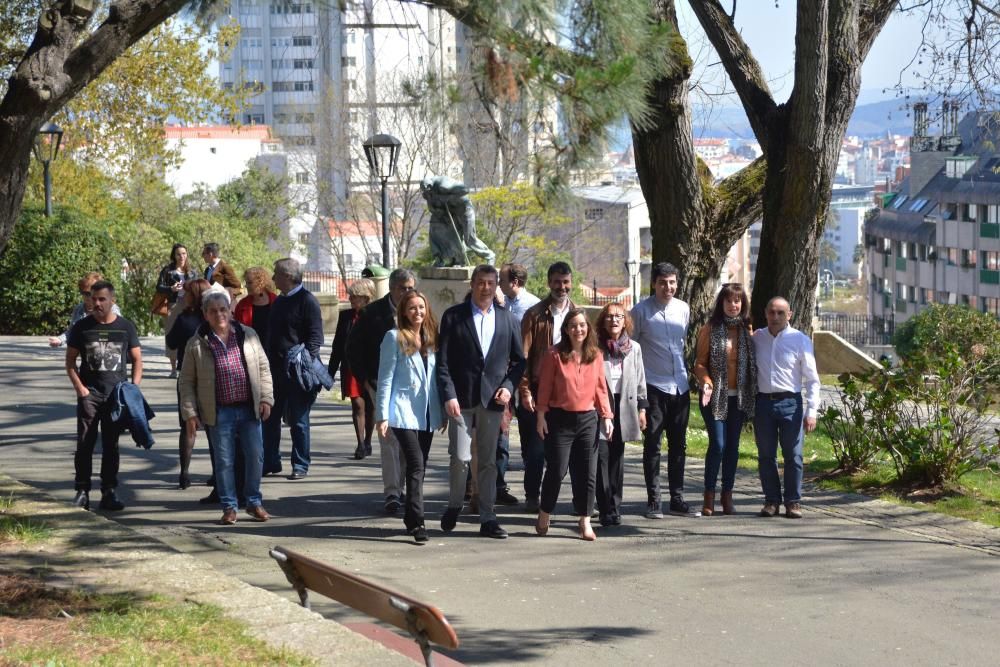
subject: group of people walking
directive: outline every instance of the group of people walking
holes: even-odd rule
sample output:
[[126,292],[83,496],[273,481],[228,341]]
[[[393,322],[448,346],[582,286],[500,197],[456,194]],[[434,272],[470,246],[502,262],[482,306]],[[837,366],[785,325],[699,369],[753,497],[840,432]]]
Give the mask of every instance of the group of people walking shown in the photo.
[[[317,360],[324,335],[318,302],[302,285],[302,270],[294,259],[277,261],[272,278],[260,267],[246,271],[247,296],[231,307],[239,283],[222,286],[230,268],[219,268],[218,247],[205,246],[206,278],[192,278],[176,245],[162,281],[180,305],[171,310],[167,347],[177,350],[180,488],[190,485],[189,465],[197,427],[207,428],[216,491],[204,500],[222,504],[224,525],[235,523],[240,505],[258,522],[269,519],[260,491],[260,477],[283,471],[279,446],[282,420],[289,425],[292,443],[290,481],[306,478],[310,465],[309,413],[318,393],[339,372],[343,396],[350,399],[356,438],[355,459],[371,455],[373,433],[379,440],[385,512],[403,512],[404,529],[418,543],[427,541],[423,484],[435,430],[448,431],[448,502],[439,522],[444,533],[454,530],[464,505],[479,514],[480,535],[500,539],[508,537],[496,514],[496,504],[518,504],[505,480],[510,424],[516,415],[524,463],[525,509],[536,514],[536,533],[547,534],[567,472],[581,539],[597,539],[590,519],[596,503],[601,526],[621,524],[625,442],[642,440],[647,517],[716,515],[716,492],[721,469],[721,513],[731,515],[740,433],[749,420],[754,424],[765,503],[760,515],[801,517],[802,437],[815,427],[820,385],[809,338],[789,325],[793,313],[784,298],[773,298],[766,307],[767,327],[754,332],[750,326],[748,293],[738,284],[723,285],[707,323],[698,331],[693,376],[709,440],[701,510],[684,499],[685,441],[692,396],[684,349],[690,321],[689,306],[676,297],[679,270],[665,262],[651,269],[652,294],[629,311],[620,303],[607,304],[593,321],[571,301],[572,267],[561,261],[548,267],[548,294],[542,300],[526,291],[527,271],[518,264],[476,266],[465,299],[447,309],[438,322],[412,271],[398,268],[389,275],[388,293],[376,301],[374,283],[364,277],[347,289],[352,309],[341,312],[328,365]],[[82,401],[87,391],[104,391],[92,381],[92,328],[125,319],[112,314],[113,288],[102,282],[91,289],[92,313],[70,328],[66,368]],[[95,424],[91,401],[79,409],[77,491],[87,493]],[[115,370],[123,381],[125,349],[133,361],[132,383],[141,381],[141,357],[134,329],[124,320]],[[120,506],[113,494],[117,466],[110,465],[101,487]],[[661,438],[666,434],[666,499],[661,492]],[[784,458],[784,489],[778,474],[777,448]],[[78,375],[75,360],[86,355]]]

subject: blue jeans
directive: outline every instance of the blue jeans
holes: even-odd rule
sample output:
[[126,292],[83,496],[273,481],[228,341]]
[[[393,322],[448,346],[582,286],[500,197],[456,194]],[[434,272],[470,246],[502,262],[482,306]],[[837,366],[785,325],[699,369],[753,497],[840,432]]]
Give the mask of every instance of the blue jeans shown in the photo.
[[262,502],[260,487],[263,458],[263,447],[260,422],[254,407],[246,404],[237,406],[217,406],[216,425],[206,427],[214,444],[214,461],[216,480],[216,490],[224,509],[237,508],[235,473],[236,446],[240,446],[244,455],[245,489],[248,507],[260,506]]
[[[278,374],[273,374],[275,393],[275,403],[273,409],[288,424],[292,443],[291,460],[293,472],[307,473],[310,465],[310,412],[318,393],[318,389],[310,392],[303,391],[296,382]],[[265,455],[268,461],[269,471],[281,469],[280,445],[281,431],[278,427],[269,430],[269,437],[265,445]]]
[[728,396],[727,419],[719,420],[714,417],[710,405],[700,407],[708,435],[709,442],[705,461],[704,488],[705,492],[715,492],[721,463],[722,473],[722,491],[733,491],[738,460],[738,450],[741,430],[745,420],[745,415],[738,407],[738,396]]
[[774,400],[757,397],[754,425],[759,462],[759,474],[766,503],[782,504],[782,492],[777,463],[777,450],[780,443],[784,461],[784,503],[800,502],[803,470],[803,407],[801,395]]

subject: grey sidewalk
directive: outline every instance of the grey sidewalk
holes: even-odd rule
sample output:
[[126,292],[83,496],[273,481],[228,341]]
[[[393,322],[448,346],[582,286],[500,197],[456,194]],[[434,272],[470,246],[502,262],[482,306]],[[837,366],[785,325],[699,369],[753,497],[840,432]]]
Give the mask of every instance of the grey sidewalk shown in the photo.
[[[463,646],[451,656],[472,664],[534,663],[596,665],[667,658],[675,662],[771,664],[775,661],[808,664],[994,664],[1000,644],[995,632],[1000,601],[1000,530],[874,501],[809,490],[804,521],[756,518],[760,493],[753,475],[740,473],[735,517],[649,521],[640,516],[645,500],[638,450],[628,451],[624,526],[600,531],[596,544],[577,541],[572,518],[557,514],[549,538],[534,537],[532,516],[501,507],[500,521],[512,534],[506,542],[478,538],[476,518],[463,515],[455,532],[444,536],[436,526],[446,498],[446,439],[434,437],[426,488],[429,544],[417,547],[403,534],[401,518],[382,516],[378,456],[356,463],[349,409],[322,398],[313,413],[313,468],[301,483],[266,477],[263,492],[272,522],[218,527],[219,508],[196,505],[205,486],[176,491],[176,418],[173,382],[166,379],[166,363],[152,351],[160,342],[145,340],[148,372],[143,388],[157,411],[157,445],[148,453],[123,440],[122,495],[129,508],[113,517],[119,523],[248,584],[294,599],[284,578],[267,556],[267,548],[278,543],[407,591],[440,607],[454,624]],[[73,394],[62,370],[61,353],[47,349],[42,338],[0,340],[0,470],[68,503],[72,496]],[[335,604],[318,604],[317,611],[342,623],[361,619]],[[193,468],[197,484],[209,471],[201,435]],[[688,495],[698,495],[699,461],[689,461]],[[519,497],[521,476],[514,471],[508,480]],[[569,484],[565,484],[560,507],[568,511]]]

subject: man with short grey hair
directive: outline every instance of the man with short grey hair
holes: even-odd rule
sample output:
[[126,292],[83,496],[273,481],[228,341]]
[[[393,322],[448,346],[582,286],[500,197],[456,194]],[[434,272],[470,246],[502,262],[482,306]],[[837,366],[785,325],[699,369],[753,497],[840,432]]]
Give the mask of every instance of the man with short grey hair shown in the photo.
[[[288,350],[301,343],[316,360],[324,340],[321,309],[315,296],[302,286],[303,273],[298,261],[289,257],[275,261],[273,281],[282,293],[272,304],[268,320],[267,353],[273,379],[275,402],[273,411],[276,419],[282,419],[289,425],[292,443],[291,461],[292,473],[288,479],[295,480],[304,479],[310,467],[310,411],[318,393],[318,387],[310,391],[305,390],[287,374]],[[278,427],[272,435],[269,430],[264,446],[264,474],[275,474],[281,471],[280,439],[282,431]]]
[[[375,387],[378,377],[380,346],[386,333],[396,326],[396,306],[408,292],[416,288],[416,275],[408,269],[398,268],[390,273],[388,294],[366,306],[361,312],[348,337],[346,355],[352,373],[367,391],[369,400],[374,404],[375,398]],[[379,433],[380,453],[386,513],[395,514],[402,505],[401,500],[405,483],[405,471],[401,450],[390,429],[385,438]]]

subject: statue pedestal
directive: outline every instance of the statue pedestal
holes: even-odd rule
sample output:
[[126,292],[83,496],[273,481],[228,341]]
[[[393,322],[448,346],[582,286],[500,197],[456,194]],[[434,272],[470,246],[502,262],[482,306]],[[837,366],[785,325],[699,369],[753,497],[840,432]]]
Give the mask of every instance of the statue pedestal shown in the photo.
[[470,281],[474,267],[425,267],[418,270],[418,278],[417,289],[427,296],[435,319],[439,321],[444,311],[451,306],[463,301],[470,288]]

